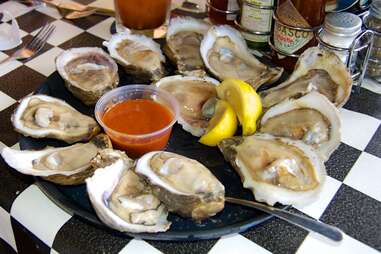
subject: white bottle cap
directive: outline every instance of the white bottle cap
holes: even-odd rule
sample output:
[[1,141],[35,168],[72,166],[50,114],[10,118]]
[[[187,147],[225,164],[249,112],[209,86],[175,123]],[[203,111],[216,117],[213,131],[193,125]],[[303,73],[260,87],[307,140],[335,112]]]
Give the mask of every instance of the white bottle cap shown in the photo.
[[355,36],[361,32],[362,21],[359,17],[354,14],[346,12],[343,12],[339,13],[331,13],[326,16],[324,23],[324,29],[337,36]]

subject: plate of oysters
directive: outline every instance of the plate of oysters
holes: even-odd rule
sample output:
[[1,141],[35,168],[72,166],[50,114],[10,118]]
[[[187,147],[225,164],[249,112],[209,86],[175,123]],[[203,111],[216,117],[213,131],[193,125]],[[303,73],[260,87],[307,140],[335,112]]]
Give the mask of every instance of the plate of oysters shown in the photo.
[[340,143],[340,119],[338,108],[345,104],[351,94],[352,80],[345,66],[335,54],[315,47],[309,48],[300,56],[293,72],[286,79],[282,68],[260,62],[249,50],[240,32],[227,25],[212,26],[202,21],[187,17],[177,17],[170,20],[166,36],[160,43],[145,36],[128,33],[115,34],[103,44],[103,48],[88,47],[67,49],[56,58],[56,70],[34,94],[21,100],[11,119],[15,131],[20,133],[20,150],[5,147],[0,154],[10,166],[21,173],[34,176],[37,184],[50,199],[69,213],[95,225],[116,233],[156,240],[188,240],[216,238],[231,233],[241,232],[273,217],[268,214],[254,209],[225,202],[230,197],[256,201],[283,209],[291,205],[306,205],[316,201],[326,177],[324,164]]

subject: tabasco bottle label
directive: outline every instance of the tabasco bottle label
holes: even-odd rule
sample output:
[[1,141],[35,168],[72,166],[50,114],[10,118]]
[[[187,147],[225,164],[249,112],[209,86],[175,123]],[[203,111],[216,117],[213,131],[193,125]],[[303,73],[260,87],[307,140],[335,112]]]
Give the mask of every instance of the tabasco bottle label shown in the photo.
[[[302,31],[291,28],[284,25],[277,21],[276,20],[274,27],[274,45],[277,49],[286,53],[291,54],[297,51],[305,46],[308,42],[314,38],[314,33],[311,31]],[[312,28],[309,24],[300,14],[291,1],[288,0],[279,6],[276,13],[278,18],[281,22],[290,26],[298,27],[303,28]]]

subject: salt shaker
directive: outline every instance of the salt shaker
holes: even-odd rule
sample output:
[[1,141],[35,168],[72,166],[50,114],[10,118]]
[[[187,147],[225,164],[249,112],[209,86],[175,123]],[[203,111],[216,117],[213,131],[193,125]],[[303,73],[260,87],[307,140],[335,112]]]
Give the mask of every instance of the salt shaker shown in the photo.
[[350,51],[353,43],[357,36],[361,33],[362,21],[359,17],[354,14],[346,12],[339,13],[331,13],[326,16],[322,29],[319,33],[319,46],[326,48],[332,51],[338,55],[342,62],[348,66],[350,66],[356,62],[356,56],[352,57],[353,62],[349,65],[348,63]]

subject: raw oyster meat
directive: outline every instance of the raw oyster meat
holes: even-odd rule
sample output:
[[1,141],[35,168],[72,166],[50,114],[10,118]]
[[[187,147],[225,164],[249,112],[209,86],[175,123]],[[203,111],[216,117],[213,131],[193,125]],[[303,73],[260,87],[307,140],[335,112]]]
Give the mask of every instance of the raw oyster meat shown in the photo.
[[145,181],[133,171],[133,161],[123,152],[107,149],[100,152],[93,161],[94,166],[101,166],[95,171],[94,175],[86,180],[87,190],[90,200],[99,218],[107,225],[119,231],[135,233],[146,232],[152,233],[165,231],[169,228],[171,223],[167,221],[168,212],[164,204],[153,195],[149,187]]
[[11,120],[16,131],[26,136],[30,136],[36,138],[52,138],[62,140],[68,143],[72,143],[80,141],[87,141],[99,132],[100,128],[94,119],[79,112],[64,101],[59,99],[44,95],[32,95],[22,100],[12,116]]
[[285,100],[269,109],[262,117],[261,122],[260,132],[267,133],[277,136],[290,138],[294,140],[300,140],[309,145],[313,146],[321,155],[324,160],[327,160],[331,154],[340,144],[340,129],[341,125],[339,113],[336,107],[323,95],[313,90],[312,92],[298,99],[293,99]]
[[153,81],[158,80],[164,76],[165,72],[163,64],[165,62],[165,58],[160,49],[160,45],[150,38],[143,35],[130,34],[131,33],[127,32],[114,34],[108,42],[104,42],[104,44],[108,49],[110,56],[116,60],[120,64],[124,67],[127,73],[142,81]]
[[103,134],[99,134],[87,143],[78,143],[67,147],[51,148],[47,148],[39,151],[17,150],[7,147],[0,153],[9,166],[24,174],[42,177],[49,181],[64,185],[73,185],[83,183],[85,179],[93,174],[94,170],[91,164],[91,160],[95,157],[100,150],[112,147],[111,142],[107,135]]
[[265,83],[269,84],[278,80],[283,72],[283,68],[267,66],[256,59],[249,51],[244,39],[238,31],[227,25],[211,27],[202,41],[200,50],[204,63],[210,72],[220,80],[223,80],[227,78],[233,78],[240,79],[250,84],[256,89]]
[[313,90],[315,90],[324,95],[334,104],[338,107],[344,106],[350,95],[352,86],[352,81],[351,76],[346,67],[334,53],[317,47],[313,47],[306,50],[299,58],[294,71],[290,77],[286,81],[275,87],[260,93],[262,100],[263,107],[268,108],[288,98],[293,97],[293,98],[302,96]]
[[313,148],[301,142],[285,138],[279,138],[266,134],[256,134],[252,136],[228,138],[220,142],[219,147],[227,161],[229,161],[241,177],[244,187],[252,190],[256,200],[273,205],[277,202],[287,205],[305,205],[312,202],[317,198],[326,175],[325,167],[320,158]]
[[103,94],[117,86],[119,82],[118,67],[111,57],[100,48],[94,47],[84,47],[80,48],[72,48],[65,51],[56,58],[56,67],[58,72],[65,81],[66,87],[79,99],[86,105],[94,105]]
[[168,58],[177,65],[179,73],[192,76],[199,76],[201,77],[206,75],[204,68],[204,64],[200,52],[200,45],[204,36],[210,27],[210,25],[205,22],[189,17],[177,17],[170,20],[166,36],[166,44],[164,48],[164,51]]
[[216,87],[219,83],[218,81],[208,77],[198,77],[175,75],[177,76],[172,76],[166,77],[158,81],[155,85],[160,88],[174,95],[178,101],[180,106],[180,115],[178,121],[178,123],[182,125],[183,129],[198,137],[202,136],[205,132],[209,122],[209,118],[203,114],[203,108],[209,101],[217,96]]
[[197,161],[174,153],[168,152],[157,151],[146,154],[138,160],[135,167],[135,171],[139,174],[144,176],[150,184],[154,194],[168,207],[169,211],[175,212],[185,217],[190,217],[196,220],[201,220],[214,215],[224,208],[224,187],[212,173],[207,168]]

